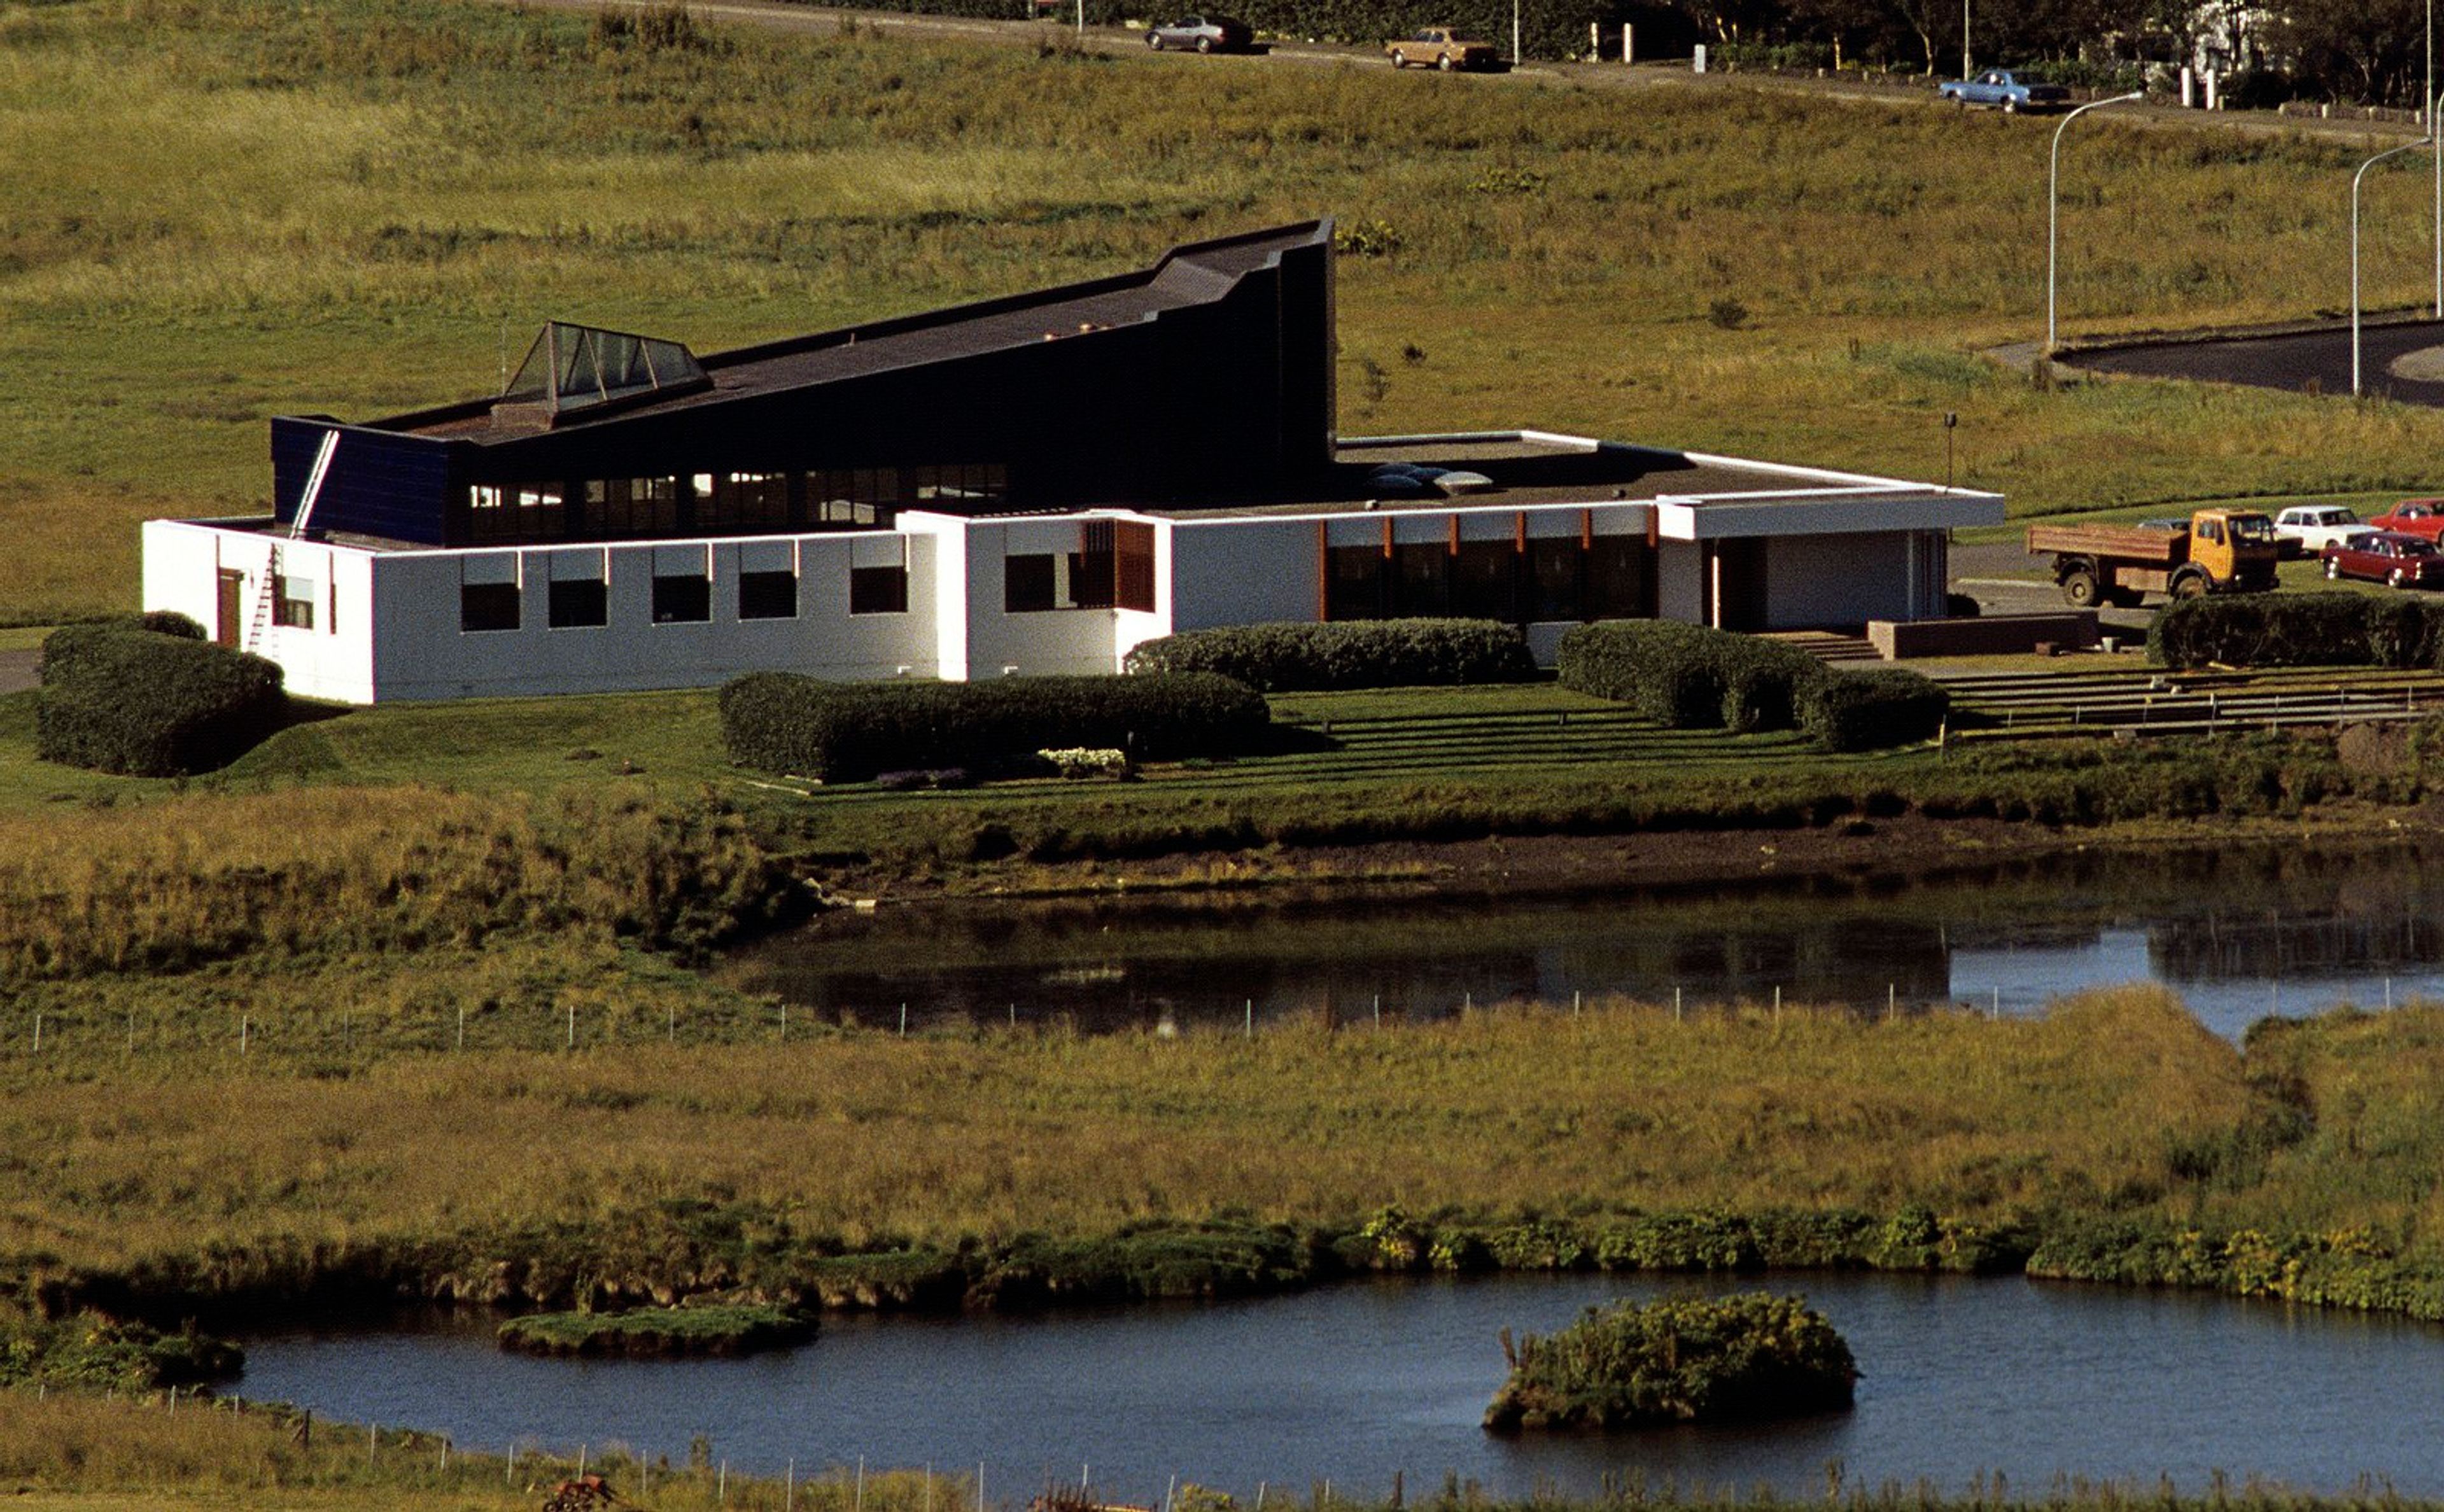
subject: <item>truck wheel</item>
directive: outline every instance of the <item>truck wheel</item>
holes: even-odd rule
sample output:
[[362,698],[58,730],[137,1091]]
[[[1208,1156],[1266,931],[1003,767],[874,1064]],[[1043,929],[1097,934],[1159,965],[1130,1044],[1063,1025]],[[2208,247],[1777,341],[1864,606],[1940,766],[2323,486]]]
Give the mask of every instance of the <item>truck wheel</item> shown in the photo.
[[2073,568],[2063,576],[2060,584],[2065,601],[2075,608],[2091,608],[2097,603],[2101,591],[2098,573],[2091,567],[2082,566]]
[[2194,599],[2206,596],[2209,590],[2209,581],[2202,573],[2192,573],[2176,580],[2170,586],[2170,596],[2176,600]]
[[1451,53],[1445,52],[1439,58],[1436,65],[1439,70],[1446,72],[1453,71],[1456,65],[1455,61]]

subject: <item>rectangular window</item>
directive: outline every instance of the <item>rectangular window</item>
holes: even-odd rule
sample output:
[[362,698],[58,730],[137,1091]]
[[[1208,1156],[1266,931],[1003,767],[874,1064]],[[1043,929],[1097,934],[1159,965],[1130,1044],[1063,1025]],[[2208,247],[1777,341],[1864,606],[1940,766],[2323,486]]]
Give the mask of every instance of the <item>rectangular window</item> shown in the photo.
[[1116,580],[1113,521],[1085,521],[1080,524],[1081,548],[1069,558],[1069,607],[1111,608],[1115,599]]
[[711,579],[699,574],[681,576],[655,576],[652,587],[652,614],[655,624],[707,622],[711,617]]
[[1394,601],[1392,609],[1395,616],[1438,617],[1448,613],[1448,545],[1442,542],[1398,544],[1394,549]]
[[1009,613],[1049,611],[1056,607],[1056,562],[1053,555],[1047,553],[1008,557],[1005,562],[1005,610]]
[[520,591],[514,582],[463,583],[461,591],[461,631],[465,633],[517,630],[520,626]]
[[789,523],[787,477],[779,473],[731,473],[710,476],[699,480],[710,486],[707,495],[699,500],[698,527],[715,533],[787,529]]
[[850,611],[851,615],[896,614],[906,612],[908,593],[907,571],[899,564],[852,568],[850,575]]
[[1528,543],[1528,598],[1527,618],[1544,621],[1576,620],[1582,618],[1583,553],[1577,538],[1533,538]]
[[1641,538],[1627,536],[1596,536],[1586,550],[1583,611],[1585,618],[1652,618],[1656,611],[1654,551]]
[[[798,611],[798,580],[794,573],[785,570],[742,572],[739,577],[738,618],[742,620],[796,618]],[[852,574],[852,613],[856,593],[855,578]]]
[[607,594],[605,581],[600,578],[555,580],[549,583],[547,618],[550,628],[574,628],[602,627],[607,623]]
[[1519,552],[1510,541],[1462,541],[1452,553],[1449,564],[1450,587],[1450,613],[1457,617],[1512,622],[1517,617]]
[[1327,554],[1325,591],[1325,618],[1331,620],[1358,620],[1382,618],[1385,559],[1380,545],[1369,544],[1330,547]]
[[678,528],[678,479],[672,477],[589,481],[585,486],[586,535],[613,539],[672,534]]
[[275,625],[311,630],[315,626],[316,584],[312,580],[282,574],[273,577],[274,593],[273,618]]
[[1156,610],[1156,573],[1155,526],[1144,523],[1120,522],[1115,525],[1115,603],[1118,608],[1150,613]]

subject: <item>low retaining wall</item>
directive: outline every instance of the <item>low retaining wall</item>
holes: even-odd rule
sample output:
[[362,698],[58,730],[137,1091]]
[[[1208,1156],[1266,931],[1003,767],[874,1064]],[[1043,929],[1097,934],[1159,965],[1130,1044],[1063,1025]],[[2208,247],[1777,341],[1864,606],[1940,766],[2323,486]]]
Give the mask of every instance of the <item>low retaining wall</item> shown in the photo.
[[2066,649],[2090,650],[2100,645],[2098,616],[2093,610],[2071,611],[1910,621],[1872,620],[1866,627],[1867,639],[1885,660],[1954,655],[2027,654],[2047,644]]

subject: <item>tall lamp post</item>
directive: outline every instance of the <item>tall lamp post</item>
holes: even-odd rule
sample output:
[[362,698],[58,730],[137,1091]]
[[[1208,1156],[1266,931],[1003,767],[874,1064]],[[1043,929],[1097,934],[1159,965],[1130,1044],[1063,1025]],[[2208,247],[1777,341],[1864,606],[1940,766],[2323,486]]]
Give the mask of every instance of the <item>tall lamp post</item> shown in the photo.
[[2429,136],[2375,155],[2361,165],[2352,180],[2350,246],[2351,259],[2351,360],[2352,394],[2356,398],[2361,392],[2360,211],[2361,183],[2368,170],[2387,158],[2432,145],[2435,138]]
[[2065,116],[2054,134],[2049,160],[2048,192],[2048,226],[2046,277],[2046,325],[2044,353],[2049,357],[2056,348],[2056,280],[2058,243],[2058,205],[2059,152],[2064,130],[2081,115],[2088,111],[2119,103],[2143,100],[2143,92],[2139,91],[2093,101],[2076,108]]
[[1962,0],[1963,21],[1961,78],[1965,81],[1972,76],[1971,42],[1971,0]]

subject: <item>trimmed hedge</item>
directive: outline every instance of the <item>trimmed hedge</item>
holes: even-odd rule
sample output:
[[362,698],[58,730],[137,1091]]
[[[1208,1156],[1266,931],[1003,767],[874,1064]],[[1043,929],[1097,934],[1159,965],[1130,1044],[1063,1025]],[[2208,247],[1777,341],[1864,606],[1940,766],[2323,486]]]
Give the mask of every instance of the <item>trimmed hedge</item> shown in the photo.
[[1786,643],[1670,620],[1616,620],[1576,627],[1560,643],[1557,666],[1562,686],[1630,705],[1639,713],[1673,728],[1725,728],[1737,733],[1794,727],[1798,689],[1826,671],[1814,657]]
[[182,775],[223,765],[281,728],[286,709],[282,669],[270,661],[203,640],[176,624],[161,631],[133,619],[64,627],[45,638],[41,669],[43,691],[37,711],[37,755],[43,760],[120,774],[156,777]]
[[1898,669],[1838,673],[1794,646],[1762,637],[1666,620],[1620,620],[1581,626],[1565,634],[1559,645],[1558,671],[1562,686],[1627,704],[1639,714],[1673,728],[1724,728],[1740,733],[1798,728],[1835,751],[1855,751],[1912,743],[1934,737],[1949,713],[1949,692],[1920,674]]
[[1129,653],[1125,668],[1131,674],[1197,672],[1226,675],[1267,692],[1412,686],[1531,681],[1538,673],[1523,634],[1514,627],[1490,620],[1405,618],[1372,621],[1320,623],[1271,623],[1186,632],[1143,642]]
[[1041,676],[979,683],[830,683],[794,673],[758,673],[731,680],[718,695],[724,740],[731,761],[757,769],[802,774],[828,782],[866,781],[884,771],[972,766],[1056,747],[1111,747],[1140,760],[1231,754],[1252,747],[1270,722],[1264,697],[1244,684],[1210,673],[1185,673],[1135,676]]
[[2342,591],[2217,596],[2176,602],[2157,615],[2150,627],[2147,649],[2152,662],[2176,669],[2215,664],[2254,667],[2331,666],[2434,667],[2444,661],[2444,606],[2404,595],[2383,597]]
[[1950,694],[1946,689],[1920,673],[1901,668],[1838,673],[1829,670],[1801,687],[1799,698],[1800,728],[1828,750],[1845,752],[1879,748],[1934,739],[1949,715]]

